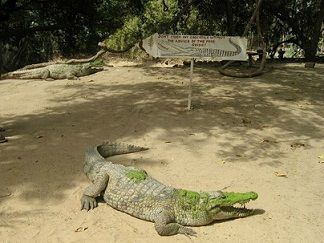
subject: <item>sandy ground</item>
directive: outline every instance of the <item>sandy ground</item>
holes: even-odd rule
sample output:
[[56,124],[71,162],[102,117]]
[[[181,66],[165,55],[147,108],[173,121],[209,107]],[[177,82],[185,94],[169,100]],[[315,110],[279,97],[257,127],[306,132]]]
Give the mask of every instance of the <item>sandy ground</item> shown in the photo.
[[[110,67],[106,71],[76,80],[43,81],[39,80],[0,80],[0,125],[6,129],[5,134],[9,141],[0,145],[0,242],[254,242],[324,242],[324,212],[323,208],[324,188],[324,159],[317,157],[324,154],[324,65],[318,65],[315,70],[306,70],[300,65],[276,65],[272,72],[253,79],[239,79],[220,76],[214,68],[195,67],[193,102],[195,109],[189,112],[185,111],[187,95],[188,68],[124,67]],[[113,161],[142,168],[159,180],[169,185],[194,190],[216,190],[224,188],[228,191],[257,191],[260,197],[248,206],[265,210],[264,214],[195,228],[198,237],[189,239],[185,236],[160,237],[155,231],[152,223],[140,220],[115,210],[103,203],[91,212],[80,211],[80,195],[89,182],[82,170],[84,153],[87,146],[99,143],[106,139],[123,141],[149,147],[148,151],[134,154],[112,157]]]

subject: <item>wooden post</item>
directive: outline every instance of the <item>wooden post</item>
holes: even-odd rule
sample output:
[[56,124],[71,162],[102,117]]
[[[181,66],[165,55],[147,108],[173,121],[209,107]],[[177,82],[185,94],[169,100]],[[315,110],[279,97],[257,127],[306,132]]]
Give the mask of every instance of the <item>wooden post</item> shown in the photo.
[[192,88],[193,72],[194,62],[194,58],[191,59],[190,70],[190,75],[188,87],[188,103],[187,110],[191,110],[191,106],[192,94]]

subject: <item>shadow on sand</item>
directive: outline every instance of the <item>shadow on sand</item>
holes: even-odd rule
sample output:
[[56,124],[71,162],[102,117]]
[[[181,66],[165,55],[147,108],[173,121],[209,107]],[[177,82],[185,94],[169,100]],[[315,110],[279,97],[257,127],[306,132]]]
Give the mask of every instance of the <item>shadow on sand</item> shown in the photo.
[[[58,99],[54,98],[50,101],[61,104],[40,114],[17,116],[10,119],[0,118],[0,124],[6,128],[6,136],[12,137],[9,142],[0,146],[1,157],[0,162],[0,183],[3,188],[12,188],[23,184],[30,188],[21,195],[21,200],[48,200],[65,198],[64,191],[77,186],[79,182],[85,180],[82,171],[83,156],[87,146],[98,143],[106,139],[126,141],[131,140],[146,146],[145,137],[153,131],[160,131],[157,139],[162,143],[170,141],[181,141],[190,149],[200,145],[208,138],[220,139],[218,143],[222,149],[213,152],[222,158],[229,158],[234,164],[236,160],[253,163],[254,158],[265,158],[269,166],[277,166],[284,154],[278,150],[278,143],[291,139],[323,139],[324,135],[323,125],[324,110],[319,108],[324,102],[323,70],[305,71],[292,67],[288,68],[282,67],[276,68],[273,72],[254,79],[236,79],[220,76],[214,69],[199,67],[195,69],[193,110],[189,112],[185,111],[187,94],[186,85],[188,70],[183,68],[170,69],[142,68],[141,72],[147,81],[141,81],[141,77],[124,83],[117,80],[111,85],[96,83],[76,83],[65,88],[73,89],[73,95]],[[272,136],[263,136],[263,130],[272,129]],[[161,167],[159,160],[146,162],[143,158],[142,163],[151,163]],[[81,97],[84,101],[74,104],[73,101]],[[46,150],[46,158],[39,158]],[[0,199],[0,203],[9,198],[5,197]],[[26,167],[34,169],[26,171]],[[39,192],[47,191],[46,195]]]

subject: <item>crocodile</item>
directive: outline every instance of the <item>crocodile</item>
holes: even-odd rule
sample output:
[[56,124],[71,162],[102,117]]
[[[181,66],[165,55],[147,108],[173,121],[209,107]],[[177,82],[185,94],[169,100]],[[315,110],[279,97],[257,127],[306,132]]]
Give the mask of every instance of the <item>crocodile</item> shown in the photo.
[[112,142],[105,142],[100,145],[89,147],[86,152],[85,158],[84,171],[92,183],[85,189],[81,198],[81,210],[85,209],[88,211],[97,207],[96,197],[103,196],[104,201],[113,208],[126,213],[137,218],[153,222],[157,233],[162,236],[168,236],[178,234],[184,234],[188,236],[193,236],[197,233],[192,229],[185,226],[199,226],[211,224],[213,221],[239,218],[249,216],[257,213],[257,209],[249,209],[245,207],[245,204],[252,200],[257,199],[258,194],[254,192],[244,192],[246,193],[217,191],[205,192],[196,192],[188,190],[175,188],[162,183],[148,175],[146,171],[137,168],[109,162],[105,158],[115,155],[137,152],[147,150],[147,148],[122,143]]
[[27,69],[23,68],[12,72],[7,73],[1,76],[2,79],[44,79],[48,80],[55,79],[53,80],[60,79],[77,79],[78,77],[85,76],[98,72],[103,70],[103,68],[92,64],[93,63],[71,64],[67,64],[61,63],[59,64],[50,64],[46,66],[31,69]]

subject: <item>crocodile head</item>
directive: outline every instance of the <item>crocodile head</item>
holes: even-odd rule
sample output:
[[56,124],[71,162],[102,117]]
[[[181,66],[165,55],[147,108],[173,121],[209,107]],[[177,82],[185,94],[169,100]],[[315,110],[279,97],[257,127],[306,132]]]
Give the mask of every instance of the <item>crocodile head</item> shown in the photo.
[[199,192],[201,193],[180,189],[175,191],[176,199],[176,203],[175,210],[177,219],[185,224],[190,225],[204,225],[212,222],[218,220],[223,220],[244,217],[254,214],[257,210],[251,209],[246,209],[245,204],[252,200],[256,200],[258,196],[255,192],[238,193],[234,192],[220,192],[220,191],[211,193],[203,192]]
[[233,192],[223,192],[217,197],[210,197],[207,203],[206,208],[210,216],[214,220],[223,220],[227,219],[245,217],[254,214],[255,210],[246,208],[245,204],[252,200],[257,200],[258,194],[254,192],[239,193]]
[[102,71],[104,68],[101,66],[97,64],[94,64],[93,62],[91,63],[86,63],[82,65],[80,72],[81,72],[81,76],[84,76],[96,73],[97,72]]

